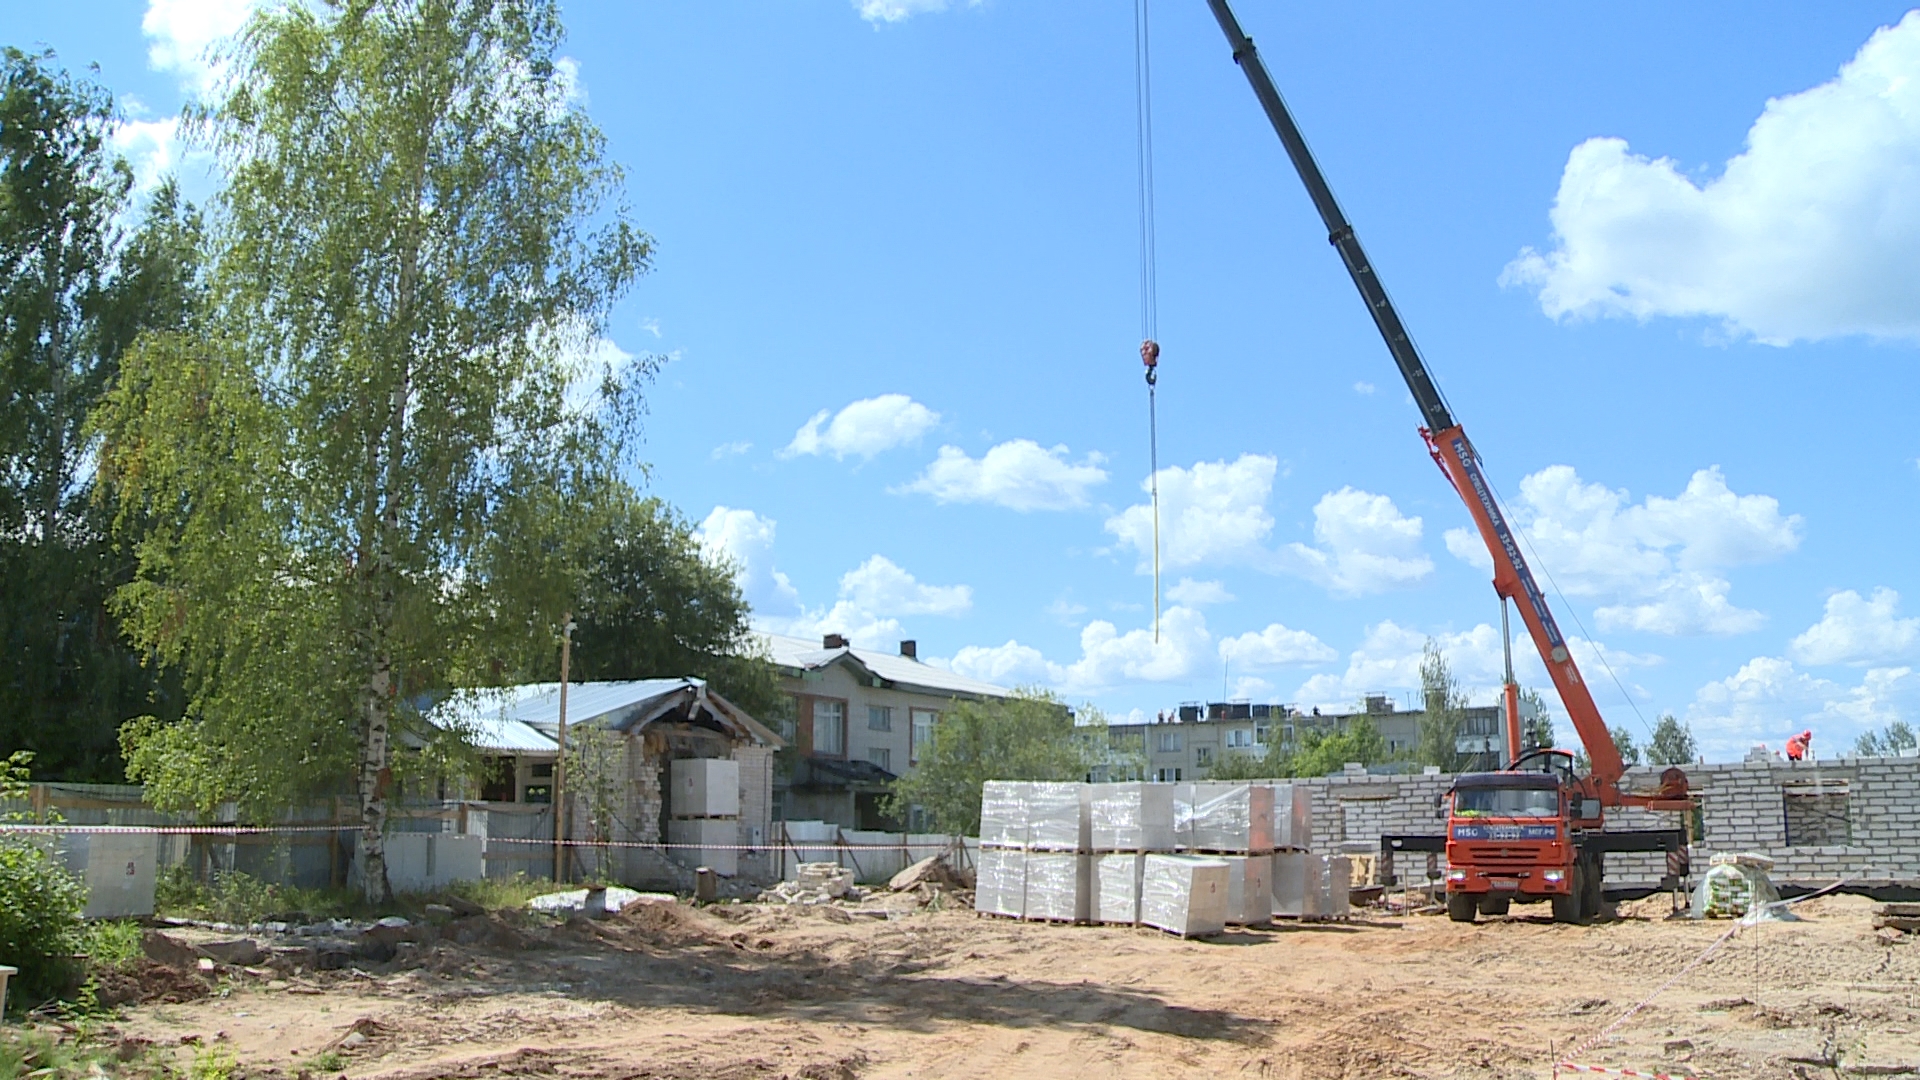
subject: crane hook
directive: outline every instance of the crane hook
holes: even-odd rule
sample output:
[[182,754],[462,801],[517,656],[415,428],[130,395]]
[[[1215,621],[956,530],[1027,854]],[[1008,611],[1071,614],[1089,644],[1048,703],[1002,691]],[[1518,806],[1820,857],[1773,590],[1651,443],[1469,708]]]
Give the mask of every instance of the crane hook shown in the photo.
[[1149,386],[1157,384],[1157,363],[1161,349],[1155,341],[1148,339],[1143,341],[1140,347],[1141,358],[1146,370],[1145,375],[1146,381]]

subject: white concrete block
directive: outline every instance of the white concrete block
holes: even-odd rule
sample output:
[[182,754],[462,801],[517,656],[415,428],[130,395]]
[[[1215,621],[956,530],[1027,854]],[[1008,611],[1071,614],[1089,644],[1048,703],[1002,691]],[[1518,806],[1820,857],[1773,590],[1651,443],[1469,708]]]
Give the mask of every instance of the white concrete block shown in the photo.
[[1141,922],[1185,937],[1210,935],[1225,931],[1230,867],[1221,859],[1193,856],[1153,854],[1145,857],[1142,882]]
[[158,838],[151,833],[107,833],[73,832],[62,835],[58,851],[66,867],[86,884],[89,891],[83,917],[91,919],[149,916],[154,913],[154,903]]
[[1140,853],[1093,855],[1091,919],[1105,923],[1132,924],[1139,921],[1141,888],[1145,857]]
[[668,798],[668,814],[682,818],[709,817],[737,817],[740,813],[740,762],[729,759],[673,759],[670,768],[671,791]]
[[1264,926],[1271,922],[1273,902],[1272,874],[1274,857],[1270,855],[1225,855],[1218,857],[1229,865],[1229,883],[1226,922],[1233,925]]
[[1129,851],[1138,852],[1171,851],[1174,847],[1174,785],[1148,782],[1089,784],[1090,848],[1095,851]]
[[690,868],[705,866],[722,876],[731,877],[738,873],[738,819],[709,817],[669,820],[667,840],[670,856],[674,861]]
[[1026,858],[1026,887],[1022,913],[1024,918],[1041,921],[1088,922],[1092,890],[1090,884],[1091,856],[1078,853],[1028,851]]

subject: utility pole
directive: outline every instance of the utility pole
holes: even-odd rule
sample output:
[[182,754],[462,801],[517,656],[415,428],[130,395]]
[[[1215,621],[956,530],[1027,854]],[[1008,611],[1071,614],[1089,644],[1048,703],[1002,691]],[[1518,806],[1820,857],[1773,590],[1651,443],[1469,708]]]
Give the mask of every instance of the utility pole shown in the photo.
[[563,637],[560,664],[560,676],[557,739],[559,751],[555,763],[552,802],[554,809],[555,832],[554,839],[554,881],[562,884],[566,879],[566,833],[565,758],[567,743],[567,711],[571,634],[575,626],[569,611],[563,618]]

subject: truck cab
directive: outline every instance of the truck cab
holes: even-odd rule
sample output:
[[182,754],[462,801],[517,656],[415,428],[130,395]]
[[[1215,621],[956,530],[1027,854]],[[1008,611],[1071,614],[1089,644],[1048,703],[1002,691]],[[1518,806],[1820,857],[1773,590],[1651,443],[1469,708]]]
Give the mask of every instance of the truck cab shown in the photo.
[[1577,828],[1584,809],[1568,761],[1546,760],[1544,769],[1460,774],[1444,799],[1448,825],[1445,845],[1447,906],[1451,920],[1470,923],[1478,914],[1503,915],[1512,903],[1550,902],[1555,920],[1570,923],[1599,913],[1602,875],[1597,854],[1584,853]]

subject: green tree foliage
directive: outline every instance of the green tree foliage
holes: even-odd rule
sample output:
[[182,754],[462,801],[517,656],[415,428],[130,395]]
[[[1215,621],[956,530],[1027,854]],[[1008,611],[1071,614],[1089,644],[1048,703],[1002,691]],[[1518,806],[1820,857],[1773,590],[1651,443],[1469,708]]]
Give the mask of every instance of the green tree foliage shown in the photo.
[[750,609],[738,587],[734,568],[716,565],[703,554],[692,526],[659,500],[627,496],[610,500],[606,511],[592,528],[581,530],[580,575],[582,582],[572,657],[572,674],[582,680],[647,678],[688,675],[703,678],[728,699],[764,722],[773,723],[783,704],[777,671],[749,628]]
[[0,746],[34,749],[43,776],[113,782],[123,779],[115,732],[123,719],[147,710],[177,716],[179,699],[122,639],[105,606],[111,586],[127,576],[123,558],[109,545],[110,511],[95,496],[85,418],[107,387],[129,342],[142,330],[181,326],[192,306],[199,222],[171,186],[161,188],[130,237],[116,223],[131,214],[131,173],[109,145],[114,108],[104,89],[59,70],[50,53],[31,54],[0,49]]
[[1654,766],[1675,766],[1693,764],[1697,756],[1697,745],[1689,727],[1670,714],[1663,714],[1658,721],[1646,754],[1647,763]]
[[937,831],[977,836],[983,784],[987,780],[1080,781],[1101,761],[1106,724],[1077,726],[1070,710],[1050,692],[1019,690],[1005,700],[955,701],[935,725],[931,745],[922,750],[917,768],[896,782],[884,813],[904,821],[909,806],[922,806]]
[[160,805],[205,809],[231,798],[259,817],[317,791],[353,790],[358,808],[360,874],[370,900],[388,895],[382,838],[396,767],[394,738],[421,727],[411,706],[430,691],[550,673],[561,620],[581,591],[567,529],[619,494],[624,439],[637,421],[636,366],[596,343],[611,301],[649,265],[650,240],[629,223],[601,134],[571,98],[572,82],[554,63],[563,34],[553,0],[355,0],[337,5],[277,5],[252,15],[229,59],[230,76],[195,122],[196,137],[215,151],[228,179],[210,226],[207,316],[187,332],[145,336],[99,415],[103,471],[118,487],[121,525],[137,525],[138,576],[115,597],[129,635],[186,676],[190,703],[185,721],[137,720],[121,732],[130,770]]
[[1418,727],[1418,762],[1423,765],[1437,766],[1445,773],[1459,772],[1465,759],[1456,749],[1464,720],[1467,700],[1438,644],[1429,637],[1424,646],[1420,670],[1424,711]]
[[1377,764],[1390,760],[1386,742],[1372,718],[1357,714],[1332,730],[1310,729],[1302,734],[1294,745],[1283,745],[1276,738],[1262,755],[1227,755],[1208,772],[1207,778],[1214,780],[1242,780],[1322,776],[1342,771],[1347,763]]
[[1531,711],[1532,717],[1523,720],[1523,750],[1551,748],[1555,745],[1552,719],[1543,696],[1537,689],[1529,687],[1520,690],[1523,717]]
[[1622,761],[1628,768],[1641,764],[1641,751],[1635,743],[1629,730],[1621,725],[1610,728],[1611,739]]
[[[79,974],[73,958],[85,942],[86,932],[81,916],[86,902],[85,887],[56,860],[46,837],[0,833],[0,955],[20,971],[13,979],[7,1003],[29,1008],[72,989]],[[20,803],[28,799],[29,766],[33,759],[31,751],[16,751],[0,765],[0,801]]]
[[1856,738],[1854,753],[1863,756],[1890,756],[1913,752],[1920,743],[1910,725],[1903,721],[1892,721],[1880,732],[1869,731]]

